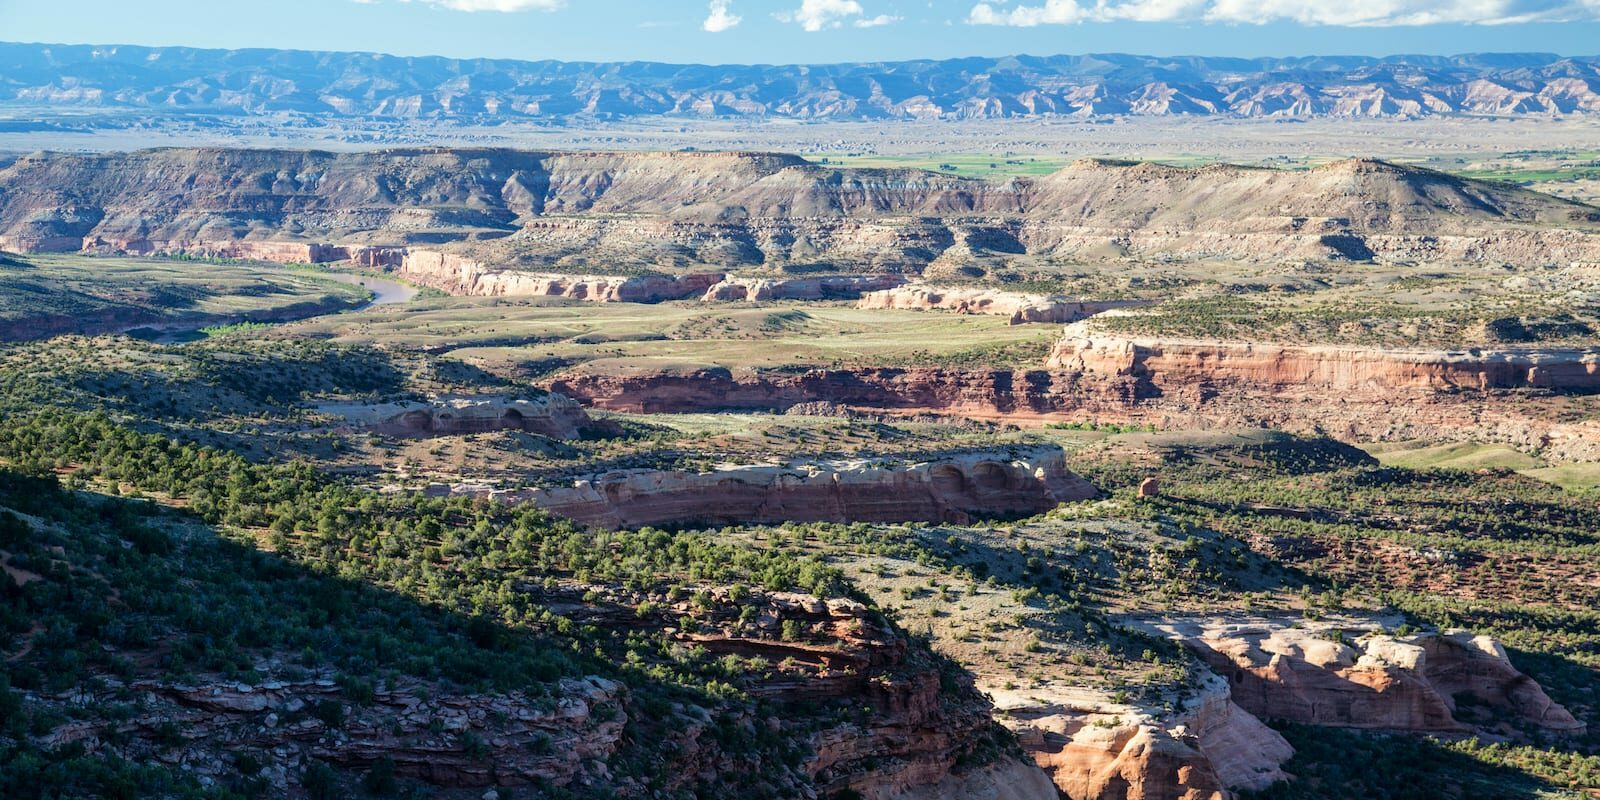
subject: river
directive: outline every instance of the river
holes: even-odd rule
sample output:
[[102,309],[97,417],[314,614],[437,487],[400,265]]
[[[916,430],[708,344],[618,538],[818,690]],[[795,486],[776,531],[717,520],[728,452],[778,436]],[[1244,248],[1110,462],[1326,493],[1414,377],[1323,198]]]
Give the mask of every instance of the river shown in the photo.
[[377,306],[404,303],[415,298],[419,290],[415,287],[395,281],[370,275],[338,272],[317,273],[331,280],[362,287],[372,292],[374,296],[368,303],[354,310],[360,310]]

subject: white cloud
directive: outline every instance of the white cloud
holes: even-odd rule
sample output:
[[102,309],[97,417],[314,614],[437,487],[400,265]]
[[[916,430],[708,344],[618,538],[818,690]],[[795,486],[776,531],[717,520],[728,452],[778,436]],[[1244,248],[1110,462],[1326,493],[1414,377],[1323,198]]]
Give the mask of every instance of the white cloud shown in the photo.
[[867,28],[878,27],[895,23],[901,21],[902,17],[885,14],[881,14],[874,17],[858,19],[853,22],[854,27],[861,28]]
[[862,17],[866,12],[858,0],[802,0],[801,7],[791,12],[780,12],[774,15],[779,21],[799,23],[805,31],[816,32],[828,28],[839,28],[845,19],[852,17]]
[[710,0],[708,16],[703,23],[703,29],[708,32],[717,33],[728,30],[740,24],[742,17],[732,14],[730,10],[731,0]]
[[491,11],[498,12],[517,12],[535,10],[551,11],[561,8],[566,4],[566,0],[422,0],[430,4],[452,10],[467,12]]
[[1443,24],[1504,24],[1528,22],[1571,22],[1600,20],[1600,0],[1340,0],[1333,2],[1314,0],[1047,0],[1041,5],[1006,6],[1003,1],[978,3],[970,10],[967,21],[971,24],[1031,27],[1040,25],[1114,21],[1179,22],[1201,22],[1243,24],[1263,24],[1288,21],[1306,25],[1373,27]]

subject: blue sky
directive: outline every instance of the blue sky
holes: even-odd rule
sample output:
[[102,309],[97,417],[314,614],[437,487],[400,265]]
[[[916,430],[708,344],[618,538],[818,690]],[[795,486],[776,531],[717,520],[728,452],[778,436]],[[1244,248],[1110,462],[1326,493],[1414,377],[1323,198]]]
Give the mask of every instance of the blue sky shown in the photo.
[[1600,53],[1600,0],[1023,0],[487,0],[0,0],[0,40],[376,51],[400,54],[579,60],[649,60],[702,63],[809,63],[989,55],[1106,52],[1255,56],[1270,55],[1435,53],[1536,51],[1586,55]]

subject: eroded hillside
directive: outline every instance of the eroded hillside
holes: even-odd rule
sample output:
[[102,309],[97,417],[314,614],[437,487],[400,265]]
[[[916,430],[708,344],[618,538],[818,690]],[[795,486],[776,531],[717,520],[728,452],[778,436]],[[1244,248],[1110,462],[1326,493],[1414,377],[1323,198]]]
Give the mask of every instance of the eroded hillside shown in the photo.
[[[1600,210],[1527,190],[1374,161],[1346,161],[1299,172],[1218,166],[1186,169],[1136,163],[1084,161],[1038,179],[968,179],[917,170],[842,169],[813,164],[792,156],[737,153],[545,153],[503,150],[404,150],[335,154],[311,151],[171,149],[91,156],[35,153],[0,169],[0,246],[11,250],[181,254],[390,266],[422,283],[478,294],[542,294],[538,276],[504,275],[515,269],[601,275],[660,269],[771,267],[919,272],[948,261],[1069,260],[1092,257],[1448,261],[1500,261],[1532,265],[1596,260]],[[664,297],[683,297],[707,289],[703,283]]]

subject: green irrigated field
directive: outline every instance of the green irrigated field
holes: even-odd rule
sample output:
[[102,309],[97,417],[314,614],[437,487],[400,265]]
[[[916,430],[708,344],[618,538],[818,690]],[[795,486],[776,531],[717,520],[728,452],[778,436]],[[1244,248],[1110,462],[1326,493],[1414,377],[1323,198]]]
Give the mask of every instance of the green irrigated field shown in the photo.
[[879,365],[912,366],[1042,365],[1059,328],[1051,325],[1009,325],[1006,317],[957,315],[937,312],[861,310],[841,305],[783,304],[757,308],[721,308],[690,304],[600,304],[582,301],[453,299],[420,302],[400,311],[373,311],[298,324],[290,334],[324,336],[350,343],[377,342],[449,352],[457,358],[490,363],[585,362],[603,368],[746,367]]
[[[1078,156],[1055,153],[1029,153],[1007,152],[998,153],[970,152],[905,154],[841,153],[808,154],[808,160],[824,165],[853,168],[899,168],[920,169],[970,177],[997,177],[1038,176],[1052,173],[1076,161]],[[1177,166],[1201,166],[1218,162],[1216,155],[1172,154],[1149,159],[1157,162]],[[1275,160],[1274,166],[1305,167],[1320,162],[1312,160],[1301,160],[1287,163]]]
[[906,168],[927,170],[972,177],[1038,176],[1051,173],[1069,164],[1073,159],[1067,156],[1007,153],[964,153],[905,155],[883,155],[856,153],[830,153],[808,156],[809,160],[825,165],[855,168]]
[[370,294],[365,289],[331,280],[313,271],[252,264],[50,254],[6,257],[0,264],[0,329],[7,338],[25,338],[62,332],[94,332],[147,325],[263,320],[330,312],[353,307],[365,302]]
[[1502,181],[1526,186],[1541,191],[1593,204],[1600,200],[1600,151],[1589,149],[1551,149],[1547,150],[1520,150],[1469,158],[1421,160],[1422,164],[1470,178]]

